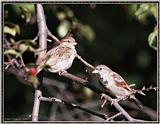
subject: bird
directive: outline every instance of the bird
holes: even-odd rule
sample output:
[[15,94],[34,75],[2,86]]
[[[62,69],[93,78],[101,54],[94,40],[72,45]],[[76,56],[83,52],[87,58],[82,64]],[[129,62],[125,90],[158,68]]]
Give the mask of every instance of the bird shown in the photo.
[[[98,76],[99,81],[102,86],[117,98],[120,99],[122,99],[128,96],[129,96],[129,99],[133,100],[137,106],[141,109],[143,108],[142,103],[131,93],[135,90],[131,88],[130,87],[122,77],[117,73],[113,71],[108,67],[105,65],[100,65],[96,66],[94,70],[91,72],[97,74]],[[142,95],[144,95],[143,93]]]
[[74,38],[70,36],[67,36],[65,37],[61,40],[59,45],[55,47],[54,47],[46,53],[46,54],[43,58],[40,64],[38,65],[37,70],[37,74],[43,69],[46,67],[48,67],[47,70],[53,73],[59,73],[57,74],[61,75],[61,73],[65,71],[71,67],[73,62],[77,55],[77,51],[76,51],[75,47],[77,44],[77,43]]

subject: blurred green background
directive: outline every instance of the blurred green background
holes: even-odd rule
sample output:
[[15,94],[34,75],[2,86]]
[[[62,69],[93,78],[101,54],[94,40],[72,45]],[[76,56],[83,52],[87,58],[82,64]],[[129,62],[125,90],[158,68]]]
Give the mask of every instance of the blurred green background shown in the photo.
[[[93,65],[104,64],[108,65],[111,69],[120,74],[130,84],[136,83],[136,89],[140,89],[144,86],[149,87],[150,85],[157,86],[157,60],[156,41],[157,31],[156,27],[157,23],[157,15],[156,11],[157,7],[155,3],[138,4],[133,4],[43,4],[48,28],[54,35],[60,39],[68,33],[72,33],[78,44],[76,48],[79,54],[87,61]],[[45,83],[42,91],[44,96],[54,96],[75,103],[82,105],[93,110],[105,113],[111,115],[117,111],[108,105],[104,109],[100,109],[101,99],[91,91],[77,84],[73,84],[70,80],[57,76],[57,74],[52,74],[48,72],[45,72]],[[33,105],[34,95],[34,88],[23,84],[12,74],[4,71],[4,87],[3,91],[4,99],[4,120],[30,120]],[[4,4],[4,25],[3,30],[9,42],[16,42],[20,40],[32,39],[38,34],[34,5],[28,3],[19,4],[13,3],[13,4]],[[40,109],[40,120],[101,120],[101,119],[76,109],[72,109],[57,103],[46,103],[42,102]],[[137,94],[137,98],[146,106],[156,112],[157,110],[157,91],[146,92],[145,98]],[[86,76],[96,85],[100,87],[95,77],[91,75],[86,74],[84,65],[77,60],[75,60],[72,67],[68,71],[74,74],[85,78]],[[26,49],[22,55],[25,64],[35,63],[36,57],[34,54],[33,50]],[[124,106],[125,109],[135,117],[147,120],[155,120],[155,118],[148,118],[148,116],[128,107]],[[48,42],[48,48],[51,48],[54,42]],[[33,48],[33,49],[37,48],[38,44],[37,41]]]

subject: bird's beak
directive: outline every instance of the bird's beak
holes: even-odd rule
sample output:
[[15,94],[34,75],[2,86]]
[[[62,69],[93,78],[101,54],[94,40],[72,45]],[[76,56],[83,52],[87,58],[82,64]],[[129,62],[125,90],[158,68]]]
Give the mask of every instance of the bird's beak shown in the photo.
[[99,73],[99,71],[95,69],[92,73]]
[[77,45],[79,43],[75,42],[74,45]]

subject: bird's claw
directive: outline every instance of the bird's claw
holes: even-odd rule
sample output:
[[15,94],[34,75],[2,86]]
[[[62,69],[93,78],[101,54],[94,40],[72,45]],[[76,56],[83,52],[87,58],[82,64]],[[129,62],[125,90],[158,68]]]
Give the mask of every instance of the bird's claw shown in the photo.
[[81,60],[83,58],[77,54],[77,58]]
[[64,70],[59,70],[61,71],[58,71],[59,76],[62,76],[62,74],[68,72]]
[[[102,109],[107,101],[106,96],[104,93],[102,93],[100,98],[105,100],[103,102],[102,104],[101,107]],[[111,107],[114,103],[118,103],[121,99],[119,98],[115,98],[117,99],[112,99],[111,103]]]
[[111,106],[115,103],[119,102],[121,100],[117,98],[118,99],[112,99],[111,104]]
[[102,109],[107,101],[105,97],[105,94],[102,93],[100,98],[105,100],[103,102],[102,104],[101,107]]
[[100,98],[103,99],[105,99],[105,95],[106,94],[102,93]]
[[107,101],[106,99],[105,99],[102,104],[101,107],[102,108],[103,108]]

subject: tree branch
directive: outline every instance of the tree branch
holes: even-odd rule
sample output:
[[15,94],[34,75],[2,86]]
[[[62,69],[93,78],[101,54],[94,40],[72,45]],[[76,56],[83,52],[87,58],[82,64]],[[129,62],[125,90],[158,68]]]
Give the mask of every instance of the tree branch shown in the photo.
[[[36,4],[37,20],[38,25],[38,29],[39,33],[38,31],[39,43],[39,49],[43,49],[43,51],[42,51],[38,54],[38,58],[37,59],[36,64],[40,64],[42,60],[42,57],[44,57],[46,53],[47,43],[47,31],[48,31],[45,19],[44,11],[42,5],[40,4]],[[40,104],[40,101],[38,97],[42,95],[42,94],[41,90],[37,88],[35,91],[34,103],[32,113],[32,121],[38,121],[38,117]]]
[[51,33],[47,27],[48,32],[47,30],[48,36],[49,36],[55,41],[58,43],[61,41]]
[[120,112],[108,118],[107,121],[113,120],[115,118],[123,114],[121,113],[123,112]]
[[[62,76],[70,79],[84,86],[89,88],[90,89],[94,92],[98,94],[99,95],[103,94],[101,93],[105,94],[105,96],[106,100],[110,102],[111,104],[113,100],[110,96],[106,95],[108,94],[103,93],[103,91],[93,85],[90,84],[92,83],[89,83],[85,80],[75,76],[67,72],[64,72],[60,75]],[[122,113],[122,114],[127,120],[132,121],[137,121],[137,120],[137,119],[132,118],[119,104],[118,102],[114,102],[113,105],[118,111]],[[138,121],[142,121],[144,120],[139,120]]]
[[[44,10],[41,4],[36,4],[37,19],[38,29],[38,37],[37,37],[33,40],[37,40],[35,39],[39,38],[39,49],[41,50],[38,55],[38,57],[36,63],[38,66],[42,61],[43,57],[46,55],[47,49],[47,36],[49,36],[59,44],[61,42],[53,35],[52,35],[47,26],[46,23],[45,17]],[[37,101],[40,99],[36,98],[41,94],[42,94],[40,89],[36,89],[35,92],[35,96],[33,109],[32,116],[32,121],[38,121],[38,116],[40,104],[40,101]],[[36,94],[39,93],[39,95]]]
[[83,107],[79,105],[74,104],[60,99],[53,97],[49,97],[49,98],[41,96],[39,99],[42,101],[55,102],[53,101],[64,104],[65,105],[73,108],[77,108],[84,111],[96,116],[97,116],[104,119],[105,120],[107,120],[108,116],[107,115],[96,112]]
[[32,121],[35,121],[33,122],[38,121],[38,116],[39,112],[40,102],[39,98],[42,94],[43,93],[39,90],[35,90],[34,104],[33,106],[32,117]]
[[40,49],[44,50],[40,52],[39,53],[36,64],[40,64],[42,60],[42,57],[44,57],[46,53],[47,43],[47,31],[48,31],[45,19],[44,11],[42,6],[41,4],[37,4],[36,6],[37,18],[38,29],[39,33],[38,31],[39,43],[39,49]]
[[93,66],[87,62],[83,59],[82,58],[81,56],[77,55],[77,58],[83,63],[85,63],[83,64],[91,68],[92,69],[94,69],[94,66]]

